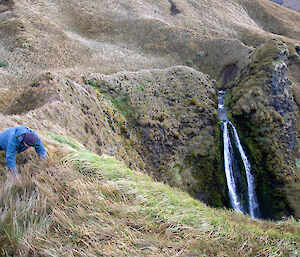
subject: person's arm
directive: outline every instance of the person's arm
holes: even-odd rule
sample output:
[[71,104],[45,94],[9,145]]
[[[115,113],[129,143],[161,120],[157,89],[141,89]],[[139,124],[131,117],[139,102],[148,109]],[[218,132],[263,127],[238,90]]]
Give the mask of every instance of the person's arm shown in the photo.
[[11,140],[8,144],[6,152],[6,164],[9,170],[14,173],[17,171],[16,160],[16,155],[18,151],[17,150],[16,144]]
[[43,158],[47,158],[47,153],[45,148],[40,138],[38,136],[38,141],[35,145],[34,148],[35,146],[35,150],[39,157]]

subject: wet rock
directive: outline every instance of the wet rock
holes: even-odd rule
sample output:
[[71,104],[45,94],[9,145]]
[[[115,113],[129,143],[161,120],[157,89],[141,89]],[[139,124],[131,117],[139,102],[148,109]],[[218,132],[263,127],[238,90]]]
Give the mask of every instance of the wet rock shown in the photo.
[[[279,217],[285,213],[295,214],[300,203],[300,195],[294,195],[298,200],[287,201],[291,182],[295,183],[299,180],[295,163],[298,141],[296,130],[297,115],[299,108],[294,100],[291,84],[287,77],[288,68],[287,63],[287,57],[288,53],[286,45],[276,40],[271,40],[261,47],[249,57],[247,64],[243,67],[236,82],[237,85],[231,91],[230,106],[231,110],[229,114],[237,125],[245,143],[254,168],[257,182],[257,189],[260,205],[263,206],[262,212],[264,217],[270,217],[274,218]],[[285,188],[286,193],[282,193],[282,188]]]

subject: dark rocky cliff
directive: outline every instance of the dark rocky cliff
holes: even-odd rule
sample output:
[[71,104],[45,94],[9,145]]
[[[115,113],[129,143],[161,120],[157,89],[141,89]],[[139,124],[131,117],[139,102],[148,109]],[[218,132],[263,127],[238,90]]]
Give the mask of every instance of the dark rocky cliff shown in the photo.
[[218,169],[219,157],[217,144],[218,132],[216,109],[217,103],[216,84],[210,77],[191,68],[183,66],[177,66],[164,70],[146,70],[134,73],[124,72],[109,76],[95,74],[84,78],[84,82],[96,87],[100,93],[110,100],[123,118],[116,127],[121,126],[120,133],[129,147],[135,148],[146,165],[143,169],[151,173],[154,178],[169,184],[183,189],[195,197],[211,205],[222,206],[226,197],[225,190],[226,186],[222,180],[222,173]]
[[[295,101],[292,88],[292,82],[287,79],[287,74],[288,50],[285,44],[275,39],[266,43],[250,55],[244,66],[241,70],[235,86],[230,91],[231,96],[229,102],[231,118],[238,126],[243,136],[243,140],[247,146],[254,165],[257,187],[257,193],[261,207],[263,216],[275,218],[281,215],[299,214],[299,206],[300,192],[294,187],[299,181],[299,176],[296,165],[296,155],[298,151],[298,142],[296,124],[299,111],[299,107]],[[287,194],[290,195],[293,190],[293,199],[288,199]]]

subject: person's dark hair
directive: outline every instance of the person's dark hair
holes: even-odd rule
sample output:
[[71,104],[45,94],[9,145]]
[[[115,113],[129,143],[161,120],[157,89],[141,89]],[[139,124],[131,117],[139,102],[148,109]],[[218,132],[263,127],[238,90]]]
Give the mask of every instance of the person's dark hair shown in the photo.
[[23,141],[29,146],[33,146],[37,143],[38,139],[38,137],[34,134],[36,133],[30,132],[29,132],[25,134]]

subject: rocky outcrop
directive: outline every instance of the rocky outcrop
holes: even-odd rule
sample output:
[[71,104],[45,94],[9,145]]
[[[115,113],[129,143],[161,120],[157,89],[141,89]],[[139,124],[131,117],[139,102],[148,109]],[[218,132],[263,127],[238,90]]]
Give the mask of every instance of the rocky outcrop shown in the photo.
[[299,179],[295,163],[295,156],[298,150],[298,140],[296,130],[296,118],[299,108],[294,99],[291,83],[287,78],[287,61],[288,51],[286,45],[276,40],[271,40],[258,49],[250,55],[244,67],[241,71],[235,87],[230,91],[231,97],[229,101],[231,118],[240,129],[255,167],[254,166],[257,188],[257,193],[264,218],[265,217],[277,218],[281,215],[297,214],[299,217],[299,190],[294,192],[294,199],[288,199],[289,191],[294,191]]
[[121,126],[121,131],[125,141],[131,147],[135,148],[146,164],[145,169],[157,179],[190,192],[193,196],[210,204],[222,206],[225,186],[221,182],[222,175],[218,173],[217,120],[217,101],[214,82],[210,77],[187,67],[181,66],[176,66],[163,70],[146,70],[134,73],[124,72],[109,76],[94,74],[83,79],[86,83],[98,88],[101,98],[103,94],[110,99],[114,105],[124,116]]

